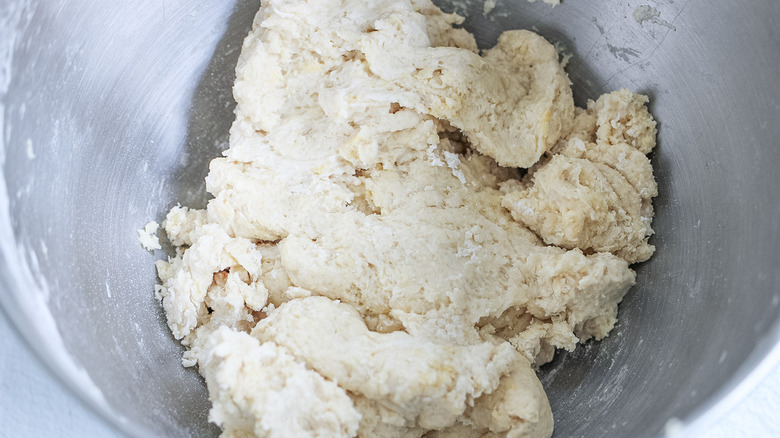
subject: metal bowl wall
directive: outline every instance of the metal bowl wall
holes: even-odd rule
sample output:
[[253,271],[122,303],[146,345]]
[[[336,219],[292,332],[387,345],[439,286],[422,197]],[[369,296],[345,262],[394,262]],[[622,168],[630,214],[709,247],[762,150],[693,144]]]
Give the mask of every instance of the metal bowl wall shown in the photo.
[[[250,26],[258,1],[19,1],[9,0],[0,7],[0,99],[5,193],[0,191],[1,278],[0,301],[21,334],[58,377],[113,424],[130,435],[180,437],[213,435],[219,431],[207,423],[208,395],[198,373],[180,366],[181,347],[171,336],[153,292],[156,257],[139,247],[136,231],[152,218],[159,221],[172,205],[204,206],[204,182],[209,160],[225,149],[234,103],[230,94],[240,45]],[[780,335],[780,193],[780,88],[775,81],[780,64],[780,1],[678,0],[639,1],[567,0],[560,6],[504,0],[488,16],[483,14],[483,2],[439,1],[441,7],[469,15],[464,26],[475,33],[482,47],[492,46],[501,30],[530,27],[574,54],[568,68],[578,104],[621,86],[649,95],[659,124],[658,149],[651,155],[661,192],[655,203],[656,256],[638,267],[638,281],[620,307],[620,321],[611,337],[559,356],[540,371],[556,416],[556,436],[603,437],[656,436],[673,417],[691,433],[738,399],[739,387],[754,381],[768,362],[777,360]]]

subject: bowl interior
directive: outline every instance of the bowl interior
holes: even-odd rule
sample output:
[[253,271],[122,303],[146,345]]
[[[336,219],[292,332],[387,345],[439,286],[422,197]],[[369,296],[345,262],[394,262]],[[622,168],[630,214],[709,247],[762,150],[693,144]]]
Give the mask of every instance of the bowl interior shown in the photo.
[[[180,367],[181,348],[171,335],[152,290],[156,280],[153,262],[165,253],[148,253],[139,246],[136,231],[152,218],[159,222],[171,205],[204,206],[207,199],[203,182],[210,160],[225,149],[234,106],[231,90],[239,49],[259,5],[257,1],[118,1],[98,7],[88,1],[60,1],[9,2],[0,8],[10,65],[0,72],[0,100],[7,210],[1,231],[13,234],[4,237],[2,305],[21,332],[61,378],[124,430],[140,436],[209,436],[219,431],[207,422],[208,401],[205,386],[195,370]],[[568,67],[577,103],[623,87],[650,95],[652,112],[659,122],[658,149],[651,155],[661,195],[655,200],[655,257],[638,267],[638,281],[620,307],[620,322],[610,337],[558,357],[540,371],[556,416],[556,436],[609,437],[657,435],[671,417],[686,419],[721,396],[729,384],[743,377],[778,339],[780,205],[776,188],[780,186],[779,149],[780,90],[773,81],[780,64],[777,54],[780,2],[757,0],[746,9],[725,0],[658,1],[650,11],[642,1],[569,0],[554,9],[540,2],[502,1],[487,15],[481,1],[439,1],[437,5],[468,16],[463,26],[474,32],[481,47],[490,47],[503,29],[524,28],[535,30],[573,55]],[[40,305],[30,304],[34,290],[21,290],[13,262],[23,262],[48,293],[48,309],[76,366],[86,372],[100,394],[83,390],[69,374],[59,370],[43,332],[31,329],[40,323]]]

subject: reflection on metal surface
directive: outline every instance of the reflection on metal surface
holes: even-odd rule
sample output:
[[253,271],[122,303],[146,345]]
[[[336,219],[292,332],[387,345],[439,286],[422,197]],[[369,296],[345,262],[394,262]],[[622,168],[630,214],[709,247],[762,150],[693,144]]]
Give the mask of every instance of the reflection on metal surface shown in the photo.
[[[653,1],[654,11],[641,12],[648,1],[569,0],[554,8],[541,2],[501,1],[485,16],[483,2],[441,1],[437,4],[469,14],[464,26],[475,32],[481,47],[491,47],[502,29],[531,28],[573,53],[568,68],[578,105],[607,91],[625,87],[650,95],[653,113],[659,122],[659,147],[652,157],[661,192],[655,203],[656,256],[639,267],[637,284],[622,304],[619,324],[611,337],[560,356],[541,371],[556,415],[557,436],[652,436],[662,433],[669,418],[680,418],[688,432],[733,403],[779,355],[780,327],[778,321],[780,202],[777,198],[780,126],[780,91],[774,78],[780,67],[777,54],[780,1],[758,0],[740,9],[730,0]],[[210,436],[219,432],[207,423],[208,396],[199,375],[180,366],[181,347],[171,338],[154,295],[154,256],[138,245],[136,231],[180,200],[189,206],[202,206],[206,199],[203,183],[209,160],[224,150],[234,109],[230,91],[238,53],[259,1],[117,1],[107,5],[81,1],[8,1],[0,4],[0,60],[13,56],[9,67],[0,68],[0,102],[8,219],[15,249],[3,250],[4,262],[24,248],[34,253],[50,293],[48,306],[63,343],[117,415],[103,411],[120,429],[137,436]],[[24,296],[6,262],[0,266],[3,307],[31,343],[37,341],[35,316],[22,311],[17,298]],[[52,367],[55,353],[46,345],[36,345],[39,355]],[[71,387],[79,384],[59,372]]]

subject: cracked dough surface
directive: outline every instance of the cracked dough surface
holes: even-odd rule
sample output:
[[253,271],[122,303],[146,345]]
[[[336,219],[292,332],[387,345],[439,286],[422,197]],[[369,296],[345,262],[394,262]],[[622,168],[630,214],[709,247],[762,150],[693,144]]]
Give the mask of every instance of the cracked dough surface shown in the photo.
[[551,44],[530,31],[506,31],[494,48],[479,53],[472,35],[454,26],[463,18],[442,12],[427,0],[264,0],[239,58],[234,94],[237,105],[228,151],[211,163],[206,187],[214,197],[203,211],[174,206],[162,225],[177,254],[157,264],[161,284],[156,288],[174,336],[188,347],[182,362],[198,366],[207,383],[213,405],[209,418],[229,437],[291,437],[318,436],[407,437],[474,436],[549,437],[553,427],[552,412],[533,369],[551,360],[556,348],[573,350],[579,342],[606,337],[616,322],[617,305],[636,279],[628,265],[651,257],[651,199],[658,193],[647,154],[655,145],[655,123],[646,108],[647,98],[624,90],[605,95],[583,109],[574,107],[569,81]]

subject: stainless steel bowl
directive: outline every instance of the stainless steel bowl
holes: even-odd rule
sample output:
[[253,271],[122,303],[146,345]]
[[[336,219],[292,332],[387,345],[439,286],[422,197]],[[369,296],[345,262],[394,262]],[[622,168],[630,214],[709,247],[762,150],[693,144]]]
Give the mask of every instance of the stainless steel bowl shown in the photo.
[[[181,348],[171,336],[153,294],[155,258],[139,246],[135,231],[176,203],[201,207],[206,200],[203,184],[208,162],[224,148],[232,115],[231,83],[241,41],[248,30],[258,1],[117,1],[99,4],[90,1],[6,0],[0,4],[0,108],[3,167],[0,182],[0,302],[22,335],[60,380],[119,429],[133,436],[203,436],[218,433],[207,421],[208,402],[205,387],[197,373],[179,366]],[[568,68],[578,103],[622,86],[650,95],[659,127],[659,145],[652,157],[661,192],[655,203],[656,255],[638,268],[638,283],[621,305],[619,325],[608,339],[560,356],[541,371],[557,419],[556,437],[658,436],[670,419],[677,418],[687,437],[731,405],[780,355],[780,193],[780,88],[775,81],[780,64],[780,1],[760,0],[739,3],[729,0],[567,0],[559,7],[521,1],[499,0],[497,8],[485,17],[482,2],[440,1],[443,8],[468,14],[465,27],[475,32],[482,47],[491,46],[501,30],[519,27],[534,29],[574,54]]]

